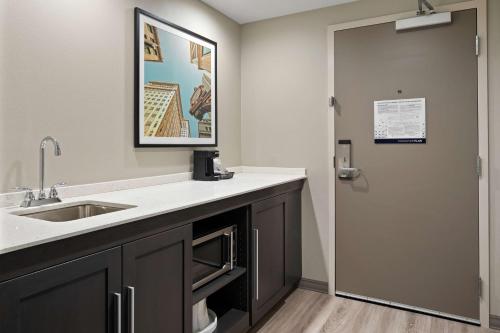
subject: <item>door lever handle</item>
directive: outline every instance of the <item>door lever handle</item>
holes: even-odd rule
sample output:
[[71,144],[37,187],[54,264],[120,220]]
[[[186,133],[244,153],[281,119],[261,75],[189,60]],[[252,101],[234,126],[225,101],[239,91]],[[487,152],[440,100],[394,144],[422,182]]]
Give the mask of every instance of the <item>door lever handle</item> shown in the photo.
[[353,180],[360,176],[361,174],[361,169],[355,168],[340,168],[338,174],[339,179],[344,180]]

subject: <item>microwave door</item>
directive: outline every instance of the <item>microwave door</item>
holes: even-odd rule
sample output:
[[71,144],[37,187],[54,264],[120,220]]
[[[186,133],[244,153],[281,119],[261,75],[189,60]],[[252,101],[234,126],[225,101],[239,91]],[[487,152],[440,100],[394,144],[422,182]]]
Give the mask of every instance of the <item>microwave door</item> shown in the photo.
[[205,284],[219,276],[231,270],[232,264],[231,255],[232,257],[232,245],[233,235],[232,230],[228,233],[227,228],[217,232],[200,238],[193,241],[193,258],[192,263],[193,285],[193,290]]
[[[207,246],[196,249],[196,247],[193,251],[193,261],[201,265],[209,266],[215,268],[219,269],[223,268],[227,264],[232,264],[230,257],[231,256],[229,251],[233,251],[230,248],[230,242],[232,237],[232,233],[231,235],[224,235],[224,238],[222,238],[222,246],[217,242],[215,248],[210,249],[210,246],[207,242]],[[217,253],[220,251],[222,253]]]
[[208,266],[216,268],[221,268],[218,262],[207,260],[202,259],[198,258],[193,258],[193,261],[201,265]]

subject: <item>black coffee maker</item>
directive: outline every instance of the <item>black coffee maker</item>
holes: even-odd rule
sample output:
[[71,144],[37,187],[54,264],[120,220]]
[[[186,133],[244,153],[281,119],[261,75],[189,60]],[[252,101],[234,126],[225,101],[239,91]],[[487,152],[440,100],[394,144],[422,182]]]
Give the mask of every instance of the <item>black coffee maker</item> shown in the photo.
[[216,181],[224,179],[228,179],[233,178],[234,172],[229,172],[220,166],[220,162],[218,161],[219,155],[219,151],[213,150],[215,151],[194,151],[194,157],[193,178],[194,180],[209,181]]

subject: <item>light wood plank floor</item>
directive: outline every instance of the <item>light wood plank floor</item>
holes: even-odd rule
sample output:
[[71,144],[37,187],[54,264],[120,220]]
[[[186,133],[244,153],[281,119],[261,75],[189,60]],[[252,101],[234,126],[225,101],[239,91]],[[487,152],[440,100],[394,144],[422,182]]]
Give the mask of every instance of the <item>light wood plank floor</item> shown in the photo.
[[483,329],[475,326],[463,324],[447,320],[391,308],[327,295],[302,289],[298,289],[289,296],[282,307],[270,318],[262,328],[256,332],[261,333],[278,333],[282,332],[291,333],[488,333],[500,333],[500,331]]

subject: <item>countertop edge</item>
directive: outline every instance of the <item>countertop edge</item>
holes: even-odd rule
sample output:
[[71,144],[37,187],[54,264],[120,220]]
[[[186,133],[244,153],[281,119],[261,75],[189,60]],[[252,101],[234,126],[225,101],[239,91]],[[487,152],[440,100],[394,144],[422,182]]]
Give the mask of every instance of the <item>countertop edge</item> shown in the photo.
[[[83,230],[77,230],[73,232],[68,232],[53,236],[26,242],[21,244],[17,244],[9,247],[0,248],[0,255],[10,253],[39,245],[73,237],[88,233],[106,229],[121,225],[162,215],[206,204],[246,194],[292,182],[307,179],[305,169],[295,168],[287,168],[286,172],[278,172],[280,170],[285,171],[281,168],[238,167],[237,171],[243,174],[278,175],[289,177],[285,180],[270,182],[269,184],[263,185],[250,189],[244,190],[209,198],[206,200],[201,200],[190,202],[170,208],[155,210],[128,218],[120,218],[119,220],[90,227]],[[71,197],[68,202],[73,202],[86,200],[88,196],[83,197]],[[153,186],[146,186],[142,187],[136,187],[128,190],[138,190],[147,188]],[[188,182],[186,181],[178,181],[173,183]],[[7,210],[12,212],[12,208]]]

